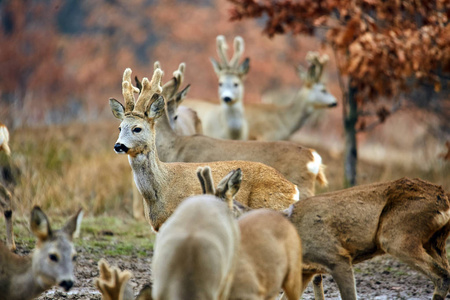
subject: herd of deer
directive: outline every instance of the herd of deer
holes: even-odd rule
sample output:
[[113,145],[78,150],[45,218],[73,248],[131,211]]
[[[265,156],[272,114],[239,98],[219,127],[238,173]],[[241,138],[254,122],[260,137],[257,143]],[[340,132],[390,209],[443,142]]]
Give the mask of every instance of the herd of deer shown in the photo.
[[[429,277],[435,286],[433,300],[444,299],[450,288],[450,270],[445,246],[450,230],[450,198],[441,187],[419,179],[402,178],[394,181],[370,184],[314,196],[316,180],[321,185],[327,184],[321,157],[316,151],[279,139],[287,139],[317,109],[336,106],[336,99],[327,92],[320,80],[327,58],[316,53],[308,53],[309,70],[301,75],[305,83],[296,98],[286,103],[264,103],[248,105],[243,103],[243,79],[249,69],[249,60],[239,63],[244,50],[243,39],[235,38],[233,58],[228,60],[226,54],[227,45],[222,35],[216,40],[220,61],[211,60],[219,81],[220,105],[198,100],[186,100],[186,106],[180,106],[190,87],[181,89],[184,80],[185,64],[181,64],[169,81],[162,85],[163,72],[159,63],[155,63],[153,77],[132,83],[131,69],[126,69],[123,75],[122,89],[125,105],[111,98],[109,102],[114,116],[121,121],[119,137],[113,149],[118,153],[127,154],[136,186],[142,198],[144,216],[157,233],[152,264],[152,285],[143,288],[136,299],[276,299],[283,289],[282,299],[298,300],[313,277],[325,273],[331,274],[339,289],[342,299],[357,299],[352,265],[387,252]],[[28,258],[20,257],[9,250],[15,248],[12,232],[10,194],[6,189],[0,189],[0,198],[7,224],[7,247],[0,243],[0,295],[6,299],[31,299],[53,285],[58,285],[67,290],[73,286],[73,265],[76,255],[71,241],[79,229],[82,216],[81,210],[59,231],[52,230],[45,214],[36,206],[31,213],[31,230],[38,239],[33,255]],[[129,281],[132,273],[109,266],[105,260],[101,260],[95,285],[105,299],[130,300],[135,298]],[[3,125],[0,129],[0,149],[9,154],[7,129]],[[314,278],[315,299],[324,299],[321,276]]]

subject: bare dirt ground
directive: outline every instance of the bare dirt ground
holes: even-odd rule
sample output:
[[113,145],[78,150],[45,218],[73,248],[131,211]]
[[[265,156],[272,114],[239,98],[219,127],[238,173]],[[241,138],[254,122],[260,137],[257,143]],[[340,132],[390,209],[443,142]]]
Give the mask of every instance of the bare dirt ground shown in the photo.
[[[110,265],[118,266],[122,270],[127,269],[133,272],[132,284],[136,295],[143,286],[151,281],[151,273],[150,269],[154,236],[150,231],[147,224],[126,218],[119,220],[109,217],[87,218],[83,221],[82,236],[76,243],[78,254],[77,266],[75,271],[77,280],[73,288],[67,293],[58,288],[54,288],[41,295],[38,299],[101,299],[101,295],[95,288],[93,283],[98,274],[97,264],[100,258],[105,258]],[[396,299],[432,299],[433,285],[429,279],[390,256],[385,255],[357,265],[354,268],[357,290],[359,299],[375,299],[379,300]],[[34,246],[34,239],[26,231],[26,220],[19,220],[17,228],[19,232],[17,239],[18,253],[22,255],[27,255]],[[340,299],[337,288],[331,276],[324,275],[324,288],[326,299]],[[305,292],[302,299],[314,299],[311,285]],[[0,225],[0,239],[4,240],[4,225],[2,219]],[[65,220],[61,217],[61,222]]]

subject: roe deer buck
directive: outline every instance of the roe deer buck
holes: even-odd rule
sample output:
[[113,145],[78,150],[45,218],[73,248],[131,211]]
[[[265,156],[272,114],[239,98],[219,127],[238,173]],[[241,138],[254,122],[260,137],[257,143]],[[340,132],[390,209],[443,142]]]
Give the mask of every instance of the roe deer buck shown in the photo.
[[[228,299],[276,299],[282,287],[289,300],[299,300],[302,289],[302,264],[301,241],[295,227],[281,213],[265,209],[257,209],[245,214],[238,219],[238,223],[241,235],[240,249],[233,281]],[[210,168],[206,167],[198,171],[199,176],[204,192],[218,196],[225,201],[234,212],[242,213],[242,208],[232,201],[234,196],[238,191],[242,175],[239,169],[231,172],[219,183],[217,190],[215,190]]]
[[212,65],[218,78],[219,84],[218,93],[220,101],[220,105],[206,101],[192,99],[187,101],[186,106],[195,110],[200,117],[202,122],[203,133],[208,136],[223,139],[244,140],[248,140],[248,126],[245,116],[243,103],[244,87],[243,81],[249,70],[249,58],[246,58],[240,65],[239,63],[244,51],[244,42],[241,36],[234,37],[234,53],[232,59],[228,60],[226,53],[228,46],[224,36],[220,35],[216,39],[217,50],[219,58],[219,62],[211,58]]
[[2,299],[15,300],[20,300],[33,299],[46,290],[50,288],[54,285],[58,285],[67,291],[73,286],[74,278],[73,270],[76,257],[76,253],[72,243],[72,238],[79,229],[83,214],[81,209],[77,214],[70,218],[61,230],[52,230],[49,221],[47,217],[37,205],[31,212],[30,227],[32,232],[38,239],[35,249],[30,257],[22,257],[9,251],[1,242],[0,245],[0,293]]
[[[94,280],[94,284],[99,291],[102,295],[102,300],[134,300],[134,295],[132,287],[129,285],[129,281],[132,276],[131,272],[127,270],[123,271],[115,267],[110,267],[106,260],[102,258],[98,263],[99,273],[99,277]],[[144,287],[140,292],[136,298],[136,300],[151,300],[151,287]]]
[[419,179],[402,178],[394,181],[364,185],[312,197],[294,204],[288,209],[288,217],[297,229],[302,239],[303,263],[303,289],[315,274],[330,273],[337,284],[342,299],[357,299],[352,265],[386,253],[388,253],[406,263],[412,268],[429,277],[435,286],[433,300],[441,300],[445,298],[450,288],[450,270],[445,246],[450,230],[450,202],[442,187]]
[[7,240],[6,240],[8,248],[12,251],[16,250],[16,245],[15,245],[13,228],[12,219],[12,211],[11,200],[12,196],[10,192],[0,183],[0,209],[2,210],[5,217],[6,229],[6,235]]
[[297,97],[289,104],[281,106],[276,104],[254,103],[249,103],[245,105],[245,113],[249,128],[249,138],[252,139],[270,141],[288,139],[292,134],[303,126],[305,122],[316,110],[335,106],[337,105],[336,98],[326,90],[325,85],[320,82],[324,68],[328,60],[328,55],[321,56],[316,52],[308,52],[306,59],[310,65],[306,72],[300,69],[299,72],[304,82],[302,89],[299,91]]
[[[140,91],[131,85],[131,70],[126,68],[123,78],[122,89],[125,101],[125,107],[115,99],[110,99],[110,106],[115,117],[121,120],[119,137],[114,147],[115,151],[120,154],[128,154],[129,162],[133,171],[135,181],[138,188],[145,201],[144,206],[145,216],[156,231],[171,214],[179,203],[188,196],[200,193],[200,188],[196,182],[195,173],[197,167],[201,164],[187,163],[164,163],[159,160],[155,144],[155,121],[164,113],[164,97],[160,95],[162,88],[160,84],[162,73],[160,69],[155,69],[151,83],[146,77],[142,82],[142,89],[135,104],[134,93]],[[269,207],[281,210],[299,199],[299,192],[297,186],[288,181],[276,170],[261,163],[242,161],[229,161],[227,162],[214,162],[209,164],[218,178],[225,176],[230,169],[241,168],[246,175],[246,179],[242,182],[241,191],[238,196],[242,203],[251,207]]]
[[[281,141],[275,142],[245,141],[236,141],[216,139],[202,135],[186,136],[178,136],[172,129],[168,120],[174,116],[165,110],[156,124],[156,145],[159,158],[165,162],[207,162],[237,160],[259,162],[274,168],[284,175],[287,179],[296,184],[299,190],[301,199],[314,195],[316,181],[323,186],[327,185],[327,180],[325,175],[321,157],[317,152],[294,143]],[[173,102],[179,102],[183,100],[188,92],[189,86],[178,92],[184,80],[185,63],[181,63],[179,69],[173,73],[173,77],[164,85],[163,90],[167,106],[171,106]],[[159,63],[154,66],[159,68]]]

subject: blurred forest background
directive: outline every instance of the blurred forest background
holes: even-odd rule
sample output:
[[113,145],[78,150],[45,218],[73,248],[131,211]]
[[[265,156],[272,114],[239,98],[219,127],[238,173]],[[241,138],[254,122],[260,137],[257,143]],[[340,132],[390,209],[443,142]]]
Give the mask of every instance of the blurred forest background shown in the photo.
[[[36,203],[59,212],[71,212],[81,204],[97,215],[105,211],[131,211],[131,170],[125,157],[116,155],[112,148],[117,136],[118,122],[113,118],[108,103],[109,96],[121,99],[121,82],[123,70],[129,66],[138,77],[151,76],[154,60],[159,60],[166,73],[165,81],[180,62],[186,62],[186,82],[191,84],[190,97],[217,101],[217,79],[208,57],[216,57],[216,35],[224,34],[230,46],[235,35],[243,36],[245,43],[244,57],[250,57],[250,70],[245,83],[245,101],[258,102],[265,93],[293,94],[302,84],[294,69],[299,63],[306,67],[305,58],[307,51],[314,50],[329,54],[331,59],[326,69],[328,89],[341,101],[342,97],[334,54],[324,43],[324,32],[319,29],[309,36],[287,34],[270,38],[262,34],[266,17],[230,23],[231,3],[224,0],[104,0],[91,1],[69,0],[1,0],[0,5],[0,121],[6,124],[10,130],[15,178],[14,193],[20,205],[27,213],[31,204]],[[450,85],[448,76],[438,90],[432,85],[423,84],[404,97],[402,108],[373,130],[358,135],[359,159],[358,184],[393,179],[403,176],[421,177],[442,185],[450,192],[450,165],[443,158],[448,150],[444,143],[450,139]],[[291,139],[317,149],[328,166],[329,190],[342,188],[343,165],[342,161],[343,141],[342,106],[321,112]]]

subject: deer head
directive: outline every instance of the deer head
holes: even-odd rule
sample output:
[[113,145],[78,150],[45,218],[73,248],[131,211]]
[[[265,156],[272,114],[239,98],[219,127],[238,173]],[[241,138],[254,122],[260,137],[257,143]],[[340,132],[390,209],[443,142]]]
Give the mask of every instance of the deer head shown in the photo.
[[32,268],[33,276],[42,289],[47,289],[54,285],[58,285],[67,291],[73,286],[74,280],[74,276],[73,271],[76,258],[76,252],[72,243],[72,238],[78,234],[83,214],[81,210],[71,218],[70,218],[62,229],[58,230],[52,230],[49,221],[44,213],[40,208],[36,206],[32,209],[30,225],[32,233],[38,238],[36,248],[33,253],[32,264]]
[[[122,121],[119,128],[120,132],[119,137],[114,147],[115,152],[121,154],[127,154],[133,157],[138,154],[150,151],[155,139],[153,127],[154,129],[155,120],[163,114],[164,110],[164,100],[162,94],[161,80],[163,73],[159,68],[156,69],[150,82],[147,77],[142,80],[142,89],[140,90],[132,85],[131,80],[131,69],[127,68],[123,76],[122,91],[125,103],[125,106],[115,99],[111,98],[109,102],[114,116]],[[138,99],[135,101],[134,93],[139,93]]]
[[337,104],[336,98],[328,92],[327,88],[321,80],[323,73],[324,68],[327,63],[329,59],[328,55],[324,55],[320,56],[319,52],[313,52],[311,51],[307,53],[306,59],[309,64],[308,70],[306,72],[302,66],[298,66],[297,70],[300,78],[303,80],[304,84],[303,91],[300,92],[306,92],[307,96],[306,95],[305,99],[308,105],[313,109],[317,109],[336,106]]
[[217,62],[214,58],[210,58],[215,72],[219,80],[219,85],[218,94],[222,104],[232,105],[243,99],[244,88],[243,83],[244,78],[249,70],[249,58],[246,58],[240,65],[239,62],[244,52],[244,40],[239,36],[234,39],[234,53],[232,58],[229,62],[226,53],[228,47],[224,35],[219,35],[216,40],[218,55],[221,61]]

